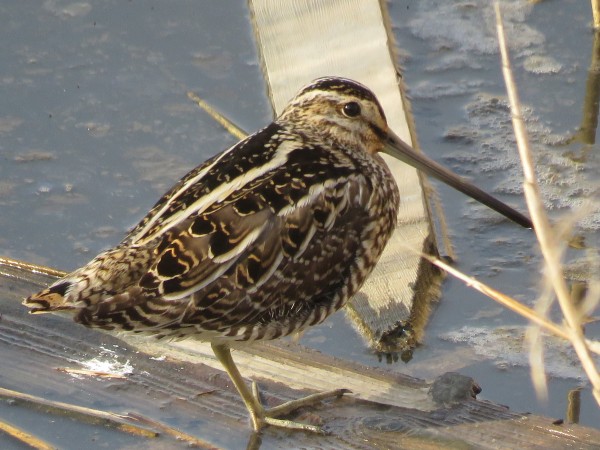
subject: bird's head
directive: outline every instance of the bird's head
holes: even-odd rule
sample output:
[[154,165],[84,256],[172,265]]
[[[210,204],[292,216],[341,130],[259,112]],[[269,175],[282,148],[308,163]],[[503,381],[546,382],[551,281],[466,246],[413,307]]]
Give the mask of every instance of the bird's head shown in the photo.
[[470,183],[421,153],[416,151],[399,137],[388,127],[385,115],[379,102],[371,90],[356,81],[338,77],[324,77],[315,80],[300,90],[280,115],[278,121],[285,122],[299,130],[305,129],[329,143],[333,143],[350,150],[358,149],[373,155],[379,152],[384,152],[447,184],[495,210],[528,229],[532,227],[530,219]]
[[295,127],[305,128],[328,141],[333,141],[348,148],[354,148],[358,147],[371,154],[383,151],[389,131],[384,112],[373,92],[363,85],[355,81],[343,78],[333,77],[324,77],[316,80],[306,86],[295,96],[282,113],[278,120],[294,124]]

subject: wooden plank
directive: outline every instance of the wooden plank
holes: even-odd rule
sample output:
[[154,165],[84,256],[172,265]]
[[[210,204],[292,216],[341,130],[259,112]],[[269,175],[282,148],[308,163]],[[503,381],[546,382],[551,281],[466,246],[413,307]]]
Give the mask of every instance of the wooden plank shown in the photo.
[[[301,2],[291,2],[283,0],[252,0],[250,4],[259,48],[274,110],[279,113],[300,87],[318,77],[332,75],[347,77],[363,83],[373,90],[384,108],[390,127],[406,142],[415,142],[402,88],[389,44],[393,41],[382,4],[377,0],[312,0]],[[374,349],[381,351],[401,351],[418,341],[427,316],[429,299],[437,295],[440,276],[430,265],[421,261],[418,251],[435,252],[427,205],[417,170],[383,154],[394,174],[400,190],[401,205],[398,217],[398,227],[373,273],[348,307],[349,316]],[[408,324],[413,328],[412,332],[398,339],[389,339],[400,326]],[[413,304],[419,305],[419,309],[413,312]]]
[[[20,304],[21,298],[54,281],[54,277],[0,262],[0,386],[49,399],[124,415],[134,412],[162,424],[174,424],[183,432],[203,439],[207,447],[244,448],[249,440],[255,445],[249,429],[246,410],[227,376],[211,357],[203,355],[196,346],[175,346],[152,339],[133,339],[128,334],[122,341],[115,336],[84,328],[66,317],[47,315],[29,315]],[[308,386],[314,391],[339,382],[345,388],[349,382],[356,393],[308,411],[297,420],[324,422],[332,434],[324,437],[305,433],[288,433],[280,430],[266,429],[261,439],[265,448],[322,448],[345,449],[398,448],[490,448],[554,449],[571,448],[591,449],[600,447],[600,431],[574,425],[553,425],[551,419],[512,412],[505,407],[484,401],[465,400],[450,406],[436,405],[428,394],[429,383],[389,372],[335,359],[293,344],[283,344],[275,346],[260,345],[236,351],[234,356],[242,373],[251,374],[259,382],[267,404],[273,405],[302,395]],[[46,422],[51,431],[45,440],[56,447],[64,447],[57,438],[74,435],[74,420],[79,438],[91,443],[119,442],[137,446],[153,443],[157,449],[176,446],[175,437],[163,432],[159,438],[132,436],[119,441],[122,432],[99,423],[88,429],[75,417],[62,418],[41,408],[31,412],[43,426]],[[81,368],[96,360],[130,366],[124,378],[108,379],[72,375],[55,369],[60,367]],[[0,419],[26,407],[18,402],[0,400]],[[30,416],[18,423],[12,416],[10,422],[23,429],[31,420]],[[36,435],[45,428],[38,424]],[[373,397],[377,402],[361,400]]]

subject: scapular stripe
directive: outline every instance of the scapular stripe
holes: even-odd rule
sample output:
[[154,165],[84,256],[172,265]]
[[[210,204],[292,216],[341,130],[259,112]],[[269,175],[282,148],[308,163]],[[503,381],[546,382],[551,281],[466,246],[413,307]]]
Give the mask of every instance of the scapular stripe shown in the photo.
[[[234,192],[242,188],[248,183],[270,171],[274,170],[286,164],[290,153],[301,147],[302,144],[296,141],[292,141],[286,140],[281,143],[273,154],[272,158],[262,165],[255,167],[226,183],[218,185],[215,189],[199,198],[185,208],[173,214],[166,217],[161,216],[168,210],[170,203],[177,201],[182,194],[185,187],[176,196],[171,198],[167,204],[149,222],[140,233],[134,237],[134,242],[138,245],[142,245],[150,241],[185,220],[192,215],[200,214],[213,204],[224,200]],[[219,158],[212,165],[219,164]],[[236,146],[226,152],[234,151]],[[206,175],[204,171],[198,177]],[[156,224],[154,228],[151,227]]]

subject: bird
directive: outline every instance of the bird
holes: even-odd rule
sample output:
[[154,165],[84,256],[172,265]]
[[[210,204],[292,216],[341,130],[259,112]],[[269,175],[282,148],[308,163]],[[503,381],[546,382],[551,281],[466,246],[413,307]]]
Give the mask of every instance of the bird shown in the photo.
[[384,111],[374,93],[364,85],[351,79],[329,76],[316,79],[302,88],[273,122],[190,171],[168,191],[118,245],[97,255],[92,261],[23,301],[31,313],[67,312],[81,325],[124,333],[138,333],[169,339],[193,338],[208,342],[238,391],[248,411],[253,430],[259,432],[267,425],[322,433],[321,427],[280,418],[301,407],[349,392],[341,389],[316,394],[269,409],[262,406],[256,385],[249,389],[231,356],[231,347],[239,343],[278,339],[320,323],[343,306],[358,291],[375,266],[395,228],[401,199],[396,182],[380,153],[388,153],[458,189],[522,225],[531,228],[530,219],[410,147],[389,129]]

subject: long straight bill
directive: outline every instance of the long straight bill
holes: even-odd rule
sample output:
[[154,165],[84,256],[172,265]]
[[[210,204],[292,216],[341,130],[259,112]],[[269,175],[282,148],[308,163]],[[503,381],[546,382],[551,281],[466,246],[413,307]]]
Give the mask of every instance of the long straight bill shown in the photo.
[[389,132],[384,152],[441,181],[503,215],[518,224],[526,228],[533,228],[533,224],[529,218],[482,190],[462,178],[436,162],[417,152],[393,133]]

